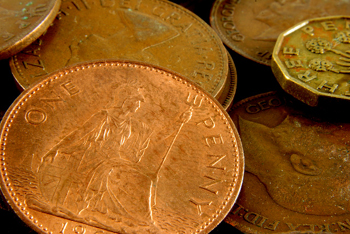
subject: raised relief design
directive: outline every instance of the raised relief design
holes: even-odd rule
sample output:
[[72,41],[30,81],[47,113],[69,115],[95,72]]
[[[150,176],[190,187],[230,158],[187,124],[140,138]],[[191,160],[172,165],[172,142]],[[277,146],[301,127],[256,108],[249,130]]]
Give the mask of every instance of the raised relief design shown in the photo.
[[129,59],[145,61],[151,61],[158,65],[158,59],[148,50],[151,48],[167,42],[179,36],[180,34],[167,24],[161,22],[142,15],[136,12],[118,9],[115,15],[115,33],[111,35],[94,34],[86,35],[85,37],[75,41],[69,47],[71,55],[66,64],[67,65],[73,64],[82,61],[107,58],[118,56],[119,59]]
[[256,176],[259,181],[265,185],[267,192],[272,200],[277,204],[286,209],[303,214],[314,215],[341,215],[349,213],[350,207],[348,200],[348,194],[344,193],[344,189],[350,186],[349,174],[347,172],[350,168],[348,162],[350,158],[350,150],[348,146],[349,139],[347,136],[348,127],[332,125],[325,123],[314,122],[299,115],[289,115],[278,125],[274,127],[268,127],[262,124],[241,118],[239,120],[239,130],[241,135],[246,157],[246,171]]
[[[129,233],[135,231],[134,227],[146,233],[159,232],[159,228],[166,230],[178,229],[175,233],[180,233],[198,223],[171,210],[163,210],[157,207],[157,184],[160,179],[159,174],[185,124],[191,120],[193,111],[200,105],[202,100],[196,96],[185,100],[188,105],[187,110],[183,111],[171,126],[167,126],[157,132],[134,115],[140,109],[145,101],[142,89],[130,84],[118,86],[112,102],[105,108],[98,111],[73,131],[65,136],[44,155],[36,155],[41,159],[37,167],[27,166],[33,162],[28,158],[22,164],[33,170],[15,168],[14,176],[15,186],[18,190],[27,189],[25,199],[28,207],[39,211],[118,233]],[[158,151],[156,165],[152,167],[146,166],[143,160],[146,156],[152,141]],[[38,125],[41,112],[32,110],[27,113],[27,120]],[[170,228],[168,223],[170,218],[165,216],[171,216],[173,226]],[[34,115],[38,117],[34,121]]]

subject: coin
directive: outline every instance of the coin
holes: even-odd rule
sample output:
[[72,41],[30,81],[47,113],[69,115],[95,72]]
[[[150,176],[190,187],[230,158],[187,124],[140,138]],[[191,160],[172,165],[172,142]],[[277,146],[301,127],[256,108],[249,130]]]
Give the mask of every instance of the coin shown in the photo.
[[350,17],[344,16],[339,16],[335,17],[323,17],[301,22],[287,31],[281,34],[274,49],[272,69],[278,81],[283,89],[288,93],[307,104],[313,106],[337,102],[337,99],[348,102],[350,99],[350,86],[349,82],[350,62],[349,46],[350,38],[349,23]]
[[180,233],[208,233],[227,215],[239,193],[243,175],[244,158],[239,136],[230,118],[217,101],[195,84],[169,71],[140,63],[111,61],[77,65],[52,74],[24,91],[5,114],[1,127],[1,188],[8,202],[24,222],[40,233],[64,233],[69,230],[79,233]]
[[22,50],[42,35],[52,22],[58,13],[61,2],[61,0],[36,0],[26,1],[10,0],[12,1],[2,0],[0,2],[0,59],[5,59],[10,57]]
[[223,92],[219,98],[216,99],[222,104],[222,105],[225,110],[228,111],[231,107],[232,106],[237,87],[237,74],[235,65],[233,60],[230,54],[227,52],[229,60],[229,73],[226,84],[225,83]]
[[[82,1],[63,1],[59,17],[45,35],[29,48],[12,58],[10,63],[14,75],[19,84],[24,88],[44,75],[60,68],[82,61],[114,58],[143,61],[171,69],[193,80],[215,97],[220,96],[228,74],[228,59],[223,44],[212,28],[191,12],[176,4],[162,0],[149,0],[145,1],[137,0],[128,1],[120,0],[115,1],[86,0]],[[104,24],[100,22],[109,22]]]
[[347,190],[350,180],[349,176],[350,142],[349,134],[350,128],[349,122],[338,121],[336,116],[322,116],[312,110],[308,111],[295,105],[279,93],[270,92],[248,98],[234,105],[230,114],[239,131],[244,149],[246,164],[243,186],[237,202],[225,220],[229,223],[245,233],[327,233],[350,232],[349,220],[350,216],[348,198],[349,194]]
[[271,62],[272,54],[275,43],[279,34],[301,21],[311,18],[333,15],[349,14],[350,8],[350,0],[309,0],[305,1],[295,0],[266,0],[262,1],[250,0],[217,0],[214,4],[210,16],[210,23],[226,45],[234,51],[256,62],[270,66]]

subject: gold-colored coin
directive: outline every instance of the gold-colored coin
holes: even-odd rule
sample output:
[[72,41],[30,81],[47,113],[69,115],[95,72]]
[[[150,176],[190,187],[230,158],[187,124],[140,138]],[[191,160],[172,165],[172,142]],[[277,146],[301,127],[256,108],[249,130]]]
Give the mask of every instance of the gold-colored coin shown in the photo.
[[58,13],[61,2],[61,0],[27,0],[23,1],[17,0],[0,0],[0,59],[5,59],[10,57],[19,52],[29,45],[44,33],[44,32],[50,25]]
[[228,59],[223,44],[212,28],[193,13],[178,5],[164,0],[132,0],[128,1],[120,0],[113,1],[85,0],[83,1],[64,1],[58,18],[44,36],[26,50],[12,58],[10,63],[14,76],[20,85],[25,88],[46,74],[72,64],[89,60],[112,59],[123,59],[147,62],[167,68],[186,76],[194,81],[215,97],[220,97],[228,74]]
[[350,194],[347,189],[350,185],[349,163],[350,157],[350,122],[331,113],[327,116],[323,113],[310,109],[305,110],[305,105],[295,105],[300,102],[292,103],[280,93],[271,92],[254,96],[243,100],[233,106],[229,114],[239,131],[244,149],[246,164],[243,186],[236,203],[225,221],[245,233],[277,234],[294,233],[350,233],[350,227]]
[[110,61],[90,63],[73,66],[52,74],[28,88],[19,96],[6,113],[1,124],[1,188],[8,202],[24,222],[40,233],[65,233],[71,230],[77,233],[209,233],[229,212],[237,197],[242,183],[244,162],[241,142],[235,127],[227,113],[213,97],[192,82],[169,71],[143,63]]
[[350,11],[350,0],[265,0],[261,1],[253,0],[216,0],[212,8],[210,15],[210,23],[226,45],[234,51],[256,62],[270,66],[273,49],[279,34],[296,24],[300,22],[311,18],[335,15],[347,15]]
[[345,16],[330,17],[318,18],[305,21],[298,24],[281,34],[278,39],[273,54],[272,69],[279,83],[286,92],[305,103],[311,106],[334,103],[338,101],[350,101],[350,17]]
[[222,104],[222,105],[225,110],[228,111],[231,107],[233,103],[234,97],[236,93],[237,87],[237,73],[235,65],[233,60],[230,54],[227,52],[229,60],[229,76],[228,74],[227,82],[225,83],[223,92],[219,98],[216,99]]

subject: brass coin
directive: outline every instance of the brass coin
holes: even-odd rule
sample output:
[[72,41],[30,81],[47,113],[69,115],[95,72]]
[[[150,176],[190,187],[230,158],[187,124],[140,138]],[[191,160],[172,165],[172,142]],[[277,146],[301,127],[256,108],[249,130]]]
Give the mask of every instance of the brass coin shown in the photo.
[[230,118],[217,101],[194,83],[163,69],[141,63],[112,61],[90,63],[74,66],[52,74],[28,88],[19,96],[6,113],[1,125],[1,188],[8,202],[24,222],[40,233],[65,233],[69,230],[79,233],[154,233],[208,233],[223,219],[230,210],[239,192],[243,177],[244,158],[239,136]]
[[231,107],[233,103],[234,97],[236,93],[237,87],[237,73],[235,65],[233,60],[230,54],[228,52],[229,64],[229,73],[226,84],[225,83],[223,92],[219,98],[216,99],[222,104],[222,105],[225,110],[228,111]]
[[278,81],[284,90],[296,98],[309,105],[314,106],[335,102],[338,100],[343,100],[350,101],[350,52],[349,54],[350,46],[350,17],[344,16],[330,17],[318,18],[301,22],[280,35],[274,49],[273,58],[272,69]]
[[[59,17],[45,35],[29,48],[11,59],[10,63],[13,74],[20,85],[24,88],[46,74],[72,64],[89,60],[112,59],[123,59],[146,62],[165,67],[186,76],[194,81],[215,97],[220,96],[228,74],[228,60],[223,44],[212,28],[193,13],[178,5],[164,0],[135,0],[129,1],[119,0],[113,1],[86,0],[82,1],[63,1]],[[109,22],[104,24],[100,22]]]
[[246,165],[243,186],[237,202],[225,220],[238,229],[245,233],[325,233],[350,232],[350,212],[348,187],[350,183],[349,169],[350,149],[350,126],[349,122],[340,122],[324,118],[320,118],[314,113],[309,113],[292,105],[281,95],[275,92],[271,92],[245,99],[233,106],[230,115],[237,127],[241,137],[245,155]]
[[210,23],[226,45],[234,51],[256,62],[270,66],[271,62],[272,54],[275,43],[279,34],[301,21],[311,18],[333,15],[347,15],[350,11],[350,0],[309,0],[305,1],[293,0],[266,0],[262,1],[252,0],[216,0],[212,8],[210,16]]
[[19,52],[29,45],[43,34],[44,32],[50,25],[58,13],[61,2],[61,0],[27,0],[23,1],[15,0],[0,0],[0,59],[5,59],[10,57]]

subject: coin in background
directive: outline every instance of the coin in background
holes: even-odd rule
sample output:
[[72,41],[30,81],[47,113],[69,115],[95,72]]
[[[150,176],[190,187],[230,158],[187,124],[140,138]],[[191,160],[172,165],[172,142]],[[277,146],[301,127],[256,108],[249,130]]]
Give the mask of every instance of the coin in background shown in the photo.
[[248,98],[234,105],[230,114],[239,131],[244,149],[246,164],[243,187],[237,202],[225,220],[229,223],[245,233],[327,233],[350,232],[350,213],[349,196],[350,176],[348,172],[350,168],[350,139],[349,135],[350,127],[349,122],[335,122],[329,117],[325,118],[311,111],[307,112],[292,105],[282,95],[271,92]]
[[62,3],[60,15],[44,36],[29,48],[13,57],[10,62],[13,73],[19,84],[24,88],[45,75],[57,69],[82,61],[114,58],[148,62],[165,67],[181,74],[193,80],[216,98],[221,95],[228,73],[228,59],[223,44],[212,28],[201,19],[191,12],[176,4],[164,0],[135,1],[105,1],[93,0],[91,1],[67,1]]
[[321,105],[324,103],[335,103],[338,101],[350,101],[350,52],[350,17],[344,16],[330,17],[318,18],[301,22],[280,35],[278,40],[274,49],[273,58],[272,69],[279,83],[284,90],[298,99],[311,106]]
[[244,158],[239,136],[230,118],[217,101],[193,83],[166,70],[144,64],[117,62],[98,62],[74,66],[52,74],[23,92],[7,112],[1,126],[1,188],[10,205],[25,222],[40,233],[63,232],[68,229],[83,233],[94,233],[104,231],[123,233],[208,233],[227,215],[239,193],[243,176]]
[[350,0],[310,0],[306,1],[292,0],[266,0],[262,1],[250,0],[216,0],[213,6],[210,17],[210,23],[227,46],[236,52],[259,63],[270,66],[273,49],[276,41],[279,34],[301,21],[311,18],[332,15],[348,14],[350,10]]
[[10,57],[19,52],[29,45],[43,34],[44,32],[50,25],[58,13],[61,2],[61,0],[34,0],[28,1],[10,0],[0,0],[0,59],[5,59]]

